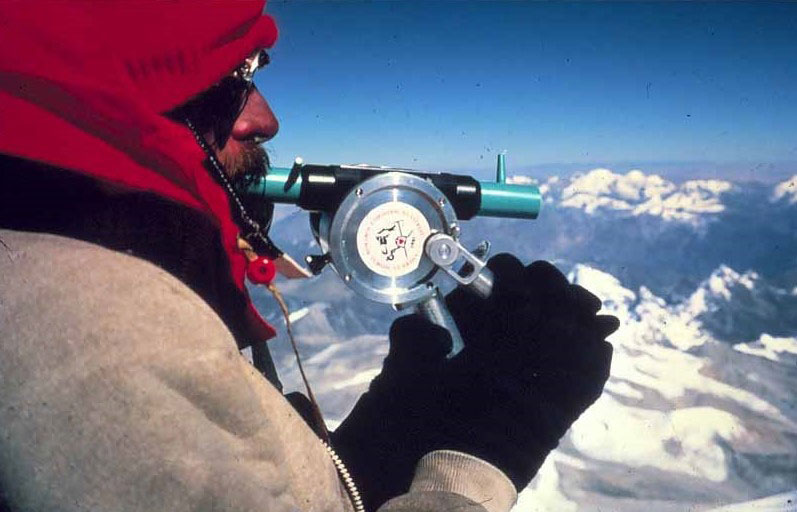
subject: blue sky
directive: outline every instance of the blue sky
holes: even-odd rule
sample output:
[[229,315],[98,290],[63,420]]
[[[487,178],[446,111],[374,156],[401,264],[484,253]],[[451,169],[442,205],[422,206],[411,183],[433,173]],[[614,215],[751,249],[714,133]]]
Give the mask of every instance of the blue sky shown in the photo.
[[797,173],[797,3],[673,3],[411,2],[323,2],[271,0],[266,8],[277,20],[282,35],[272,52],[272,63],[256,80],[281,121],[280,135],[269,145],[275,165],[288,165],[297,154],[315,163],[371,163],[433,170],[470,171],[493,169],[497,151],[507,150],[510,172],[537,169],[575,168],[605,165],[620,170],[634,167],[677,175],[677,170],[714,175],[739,175],[756,178]]

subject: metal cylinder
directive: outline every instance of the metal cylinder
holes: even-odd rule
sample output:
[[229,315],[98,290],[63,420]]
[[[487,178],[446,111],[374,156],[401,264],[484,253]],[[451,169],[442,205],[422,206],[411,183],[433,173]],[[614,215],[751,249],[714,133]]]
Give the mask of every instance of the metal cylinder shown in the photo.
[[477,215],[482,216],[513,218],[522,218],[533,219],[537,218],[542,207],[542,198],[538,187],[534,185],[525,185],[487,182],[480,182],[481,188],[481,202]]

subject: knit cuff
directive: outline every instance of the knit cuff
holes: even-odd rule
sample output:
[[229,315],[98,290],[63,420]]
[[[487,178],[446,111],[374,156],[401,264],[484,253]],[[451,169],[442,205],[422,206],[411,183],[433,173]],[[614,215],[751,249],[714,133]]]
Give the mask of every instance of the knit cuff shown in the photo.
[[449,450],[438,450],[426,454],[419,462],[409,491],[441,491],[457,493],[481,505],[489,512],[508,512],[518,499],[515,487],[506,475],[493,465],[479,458],[460,452]]

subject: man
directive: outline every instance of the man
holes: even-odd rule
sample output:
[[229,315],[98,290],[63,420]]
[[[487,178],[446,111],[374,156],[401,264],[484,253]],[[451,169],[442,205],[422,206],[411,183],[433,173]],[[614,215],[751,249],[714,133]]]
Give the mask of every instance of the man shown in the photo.
[[279,126],[264,97],[252,86],[252,72],[268,60],[260,50],[274,45],[277,29],[260,2],[103,3],[77,1],[42,4],[7,2],[0,6],[0,191],[0,500],[12,511],[263,510],[350,510],[364,502],[368,510],[508,510],[571,423],[600,393],[608,374],[611,348],[603,339],[616,328],[616,319],[596,316],[601,303],[585,290],[569,285],[553,266],[538,262],[526,268],[510,256],[495,257],[490,264],[497,276],[495,293],[487,302],[454,292],[448,302],[468,345],[454,360],[445,359],[451,341],[445,332],[411,315],[391,327],[391,346],[381,374],[330,440],[340,456],[330,452],[306,421],[307,399],[291,397],[296,409],[280,394],[277,376],[262,349],[257,372],[237,351],[246,346],[259,347],[274,331],[255,312],[243,286],[247,266],[281,256],[266,235],[270,216],[238,201],[235,184],[263,171],[266,160],[260,144],[274,136]]

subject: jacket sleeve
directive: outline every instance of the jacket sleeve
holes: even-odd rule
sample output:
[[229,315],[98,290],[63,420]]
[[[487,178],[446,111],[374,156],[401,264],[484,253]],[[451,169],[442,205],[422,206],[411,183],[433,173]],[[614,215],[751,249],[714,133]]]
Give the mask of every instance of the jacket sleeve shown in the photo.
[[54,236],[0,230],[0,387],[0,497],[12,511],[65,511],[112,510],[122,512],[165,510],[174,512],[206,510],[243,511],[341,511],[349,509],[332,463],[321,443],[277,390],[240,355],[231,334],[210,307],[177,279],[147,262],[83,242]]
[[499,469],[480,459],[464,453],[447,450],[438,450],[430,453],[423,457],[418,465],[409,491],[405,494],[390,500],[380,507],[379,512],[429,512],[443,510],[453,510],[473,512],[508,512],[517,500],[517,493],[511,481]]

